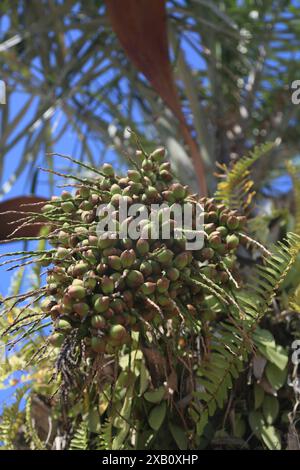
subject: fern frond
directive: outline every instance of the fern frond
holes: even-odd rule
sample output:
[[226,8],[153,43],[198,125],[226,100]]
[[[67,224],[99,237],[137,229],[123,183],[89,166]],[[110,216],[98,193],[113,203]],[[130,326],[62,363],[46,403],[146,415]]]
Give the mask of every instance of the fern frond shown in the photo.
[[295,166],[290,162],[287,162],[286,165],[293,182],[293,187],[295,206],[295,213],[294,218],[295,216],[294,227],[294,232],[299,235],[300,235],[300,177],[299,172]]
[[101,429],[97,444],[96,445],[97,450],[111,450],[112,446],[112,422],[111,420],[107,420],[106,422],[101,425]]
[[236,310],[229,306],[229,320],[220,324],[212,337],[209,357],[201,365],[198,371],[197,390],[191,411],[198,413],[199,419],[197,423],[197,434],[201,436],[210,416],[214,414],[217,408],[222,408],[227,400],[229,390],[232,386],[233,380],[239,376],[252,349],[253,339],[253,334],[259,322],[268,310],[270,304],[280,286],[295,260],[300,250],[300,237],[295,234],[288,234],[285,244],[279,243],[274,249],[271,256],[264,259],[266,265],[258,267],[249,288],[236,295],[236,300],[244,314],[243,319],[237,317]]
[[17,437],[24,420],[24,413],[20,409],[20,405],[21,401],[28,390],[28,385],[18,389],[15,394],[15,402],[11,405],[4,408],[2,412],[0,424],[0,440],[1,450],[11,450],[15,449]]
[[254,195],[253,187],[254,183],[249,176],[250,174],[249,168],[260,158],[267,153],[273,148],[274,144],[269,142],[259,146],[256,146],[250,154],[241,158],[228,170],[225,165],[221,167],[224,173],[220,177],[225,180],[218,183],[215,197],[228,207],[231,209],[242,209],[244,210],[250,205]]
[[32,404],[32,400],[30,396],[29,396],[26,403],[25,410],[25,435],[26,439],[29,444],[31,449],[34,450],[46,450],[46,446],[45,446],[44,442],[42,442],[37,433],[34,422],[32,418],[32,412],[31,414]]
[[89,447],[89,435],[88,424],[86,421],[82,421],[79,426],[74,435],[70,443],[69,449],[72,450],[87,450]]

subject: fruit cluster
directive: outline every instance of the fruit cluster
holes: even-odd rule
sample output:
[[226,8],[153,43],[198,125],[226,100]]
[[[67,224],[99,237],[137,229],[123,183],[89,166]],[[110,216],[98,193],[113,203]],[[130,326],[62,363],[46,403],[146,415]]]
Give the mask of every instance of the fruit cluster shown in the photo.
[[[188,193],[188,188],[175,181],[168,162],[164,162],[164,150],[160,147],[148,156],[140,151],[136,153],[140,161],[122,177],[117,176],[110,164],[104,164],[96,178],[79,180],[75,194],[63,190],[60,198],[55,197],[42,208],[43,215],[53,224],[49,240],[53,247],[40,261],[43,266],[48,266],[47,273],[46,300],[43,307],[53,319],[55,332],[51,337],[52,343],[58,346],[70,332],[77,328],[89,354],[93,355],[112,351],[131,341],[130,331],[135,330],[145,332],[149,326],[156,328],[166,324],[167,319],[182,322],[180,312],[185,311],[190,317],[200,316],[203,309],[205,275],[216,284],[227,286],[233,280],[230,273],[236,250],[239,244],[239,233],[246,219],[210,198],[199,198]],[[169,239],[151,238],[151,213],[153,204],[167,204],[171,209],[174,204],[201,204],[204,210],[204,246],[197,250],[186,250],[186,239],[183,231],[179,239],[175,236],[176,224],[171,212],[168,222],[171,230]],[[129,207],[135,203],[141,203],[149,209],[149,218],[140,223],[140,237],[136,240],[120,237],[118,232],[97,234],[98,215],[97,210],[100,204],[110,204],[118,221],[119,204],[123,199]]]

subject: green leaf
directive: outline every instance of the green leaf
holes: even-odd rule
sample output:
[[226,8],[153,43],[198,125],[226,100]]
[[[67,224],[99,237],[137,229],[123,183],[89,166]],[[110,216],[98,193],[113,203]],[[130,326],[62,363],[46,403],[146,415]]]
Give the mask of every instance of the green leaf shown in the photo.
[[281,450],[281,441],[280,436],[277,430],[272,426],[266,425],[263,415],[260,412],[254,411],[249,413],[249,424],[253,432],[258,439],[262,440],[267,447],[271,450]]
[[141,396],[147,390],[149,383],[150,378],[149,373],[144,363],[144,361],[141,361],[140,374],[140,388],[139,395]]
[[256,411],[252,411],[249,413],[249,417],[248,419],[250,427],[254,434],[259,438],[261,437],[261,432],[262,428],[265,424],[263,416],[261,412]]
[[272,386],[275,390],[279,390],[285,383],[287,378],[287,370],[282,370],[275,365],[271,363],[268,363],[265,370],[266,376],[268,380]]
[[261,387],[257,384],[255,384],[254,387],[254,407],[256,411],[262,404],[264,400],[264,397],[265,393],[262,387]]
[[246,429],[246,425],[245,421],[242,417],[240,413],[237,413],[235,417],[234,424],[234,436],[238,438],[242,438],[244,436]]
[[144,393],[144,397],[148,402],[153,403],[160,403],[164,397],[166,391],[164,386],[162,386],[157,389],[152,391],[148,391]]
[[270,425],[275,421],[278,415],[279,411],[279,403],[277,398],[270,395],[266,395],[263,402],[263,414],[265,418],[267,424]]
[[180,450],[186,450],[188,446],[188,440],[186,434],[182,428],[177,425],[170,422],[169,424],[169,428],[172,435],[177,445]]
[[165,419],[167,406],[165,401],[161,402],[158,406],[157,404],[151,411],[148,420],[151,427],[153,430],[158,431],[159,430],[164,420]]
[[256,344],[265,346],[266,347],[273,347],[275,350],[276,345],[275,340],[271,332],[267,330],[257,327],[253,335]]
[[261,434],[262,439],[265,444],[268,448],[270,450],[281,450],[281,440],[279,432],[272,426],[263,426]]

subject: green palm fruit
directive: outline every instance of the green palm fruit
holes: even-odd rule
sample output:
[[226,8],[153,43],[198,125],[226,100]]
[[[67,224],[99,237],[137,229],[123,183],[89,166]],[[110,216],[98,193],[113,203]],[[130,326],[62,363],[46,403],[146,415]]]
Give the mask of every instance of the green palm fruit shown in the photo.
[[89,247],[90,246],[98,247],[98,237],[94,235],[89,235],[88,240]]
[[105,319],[110,320],[113,318],[114,318],[115,314],[112,308],[108,308],[104,313],[103,311],[103,315]]
[[74,231],[78,237],[82,238],[80,239],[87,238],[89,234],[89,233],[87,228],[82,226],[78,227],[76,227],[75,226]]
[[227,225],[230,230],[236,230],[239,226],[239,219],[234,215],[232,215],[228,217],[227,221]]
[[148,159],[144,159],[142,163],[142,169],[146,172],[151,171],[153,168],[153,163]]
[[219,216],[219,223],[222,225],[227,225],[228,217],[229,219],[229,214],[227,210],[224,210]]
[[141,238],[137,240],[136,246],[136,250],[139,256],[144,256],[148,253],[149,253],[150,248],[149,244],[147,240]]
[[121,194],[122,192],[122,190],[118,184],[115,183],[111,186],[110,191],[112,195],[118,194]]
[[217,275],[217,273],[216,266],[212,264],[210,265],[208,265],[201,268],[201,273],[213,280],[216,279]]
[[79,206],[79,210],[80,209],[84,211],[89,211],[93,209],[93,204],[87,200],[83,200]]
[[168,289],[170,284],[170,280],[168,278],[164,277],[163,277],[159,279],[158,279],[156,284],[157,286],[157,290],[159,293],[163,293],[167,292]]
[[53,283],[49,284],[48,283],[47,289],[47,293],[50,295],[56,295],[58,291],[58,287],[57,284]]
[[63,190],[61,194],[61,199],[65,201],[65,200],[69,200],[74,198],[73,197],[71,193],[69,191]]
[[104,294],[109,294],[113,293],[114,289],[114,280],[106,276],[103,276],[101,279],[101,289]]
[[120,314],[124,312],[125,306],[125,305],[121,298],[117,298],[112,300],[110,305],[112,309],[113,309],[116,314]]
[[204,228],[205,232],[209,235],[215,231],[216,231],[216,225],[214,223],[210,223],[208,224],[204,224]]
[[143,192],[144,188],[142,184],[140,183],[136,183],[132,182],[134,183],[130,183],[130,195],[137,195]]
[[92,265],[97,265],[98,260],[97,257],[96,251],[91,250],[87,250],[87,251],[82,252],[82,256]]
[[213,259],[213,258],[215,254],[214,250],[212,248],[206,247],[207,248],[203,248],[200,253],[201,253],[202,258],[205,260],[209,260]]
[[75,303],[73,306],[74,311],[82,318],[86,316],[89,312],[89,305],[83,302],[79,302],[81,303]]
[[151,275],[152,273],[152,265],[150,261],[145,261],[140,264],[140,270],[145,278]]
[[97,313],[102,313],[106,311],[109,307],[110,303],[110,297],[101,295],[102,294],[95,294],[93,297],[92,301],[93,303],[93,310]]
[[57,321],[56,328],[59,331],[65,332],[66,333],[71,331],[72,329],[72,325],[70,321],[66,319],[60,319]]
[[54,256],[56,260],[57,259],[61,259],[65,258],[69,255],[70,251],[69,249],[61,247],[58,247],[56,252]]
[[85,298],[86,294],[86,290],[83,286],[77,285],[71,285],[70,287],[69,285],[68,292],[67,290],[69,296],[73,299],[78,300]]
[[42,207],[41,211],[42,213],[46,213],[51,212],[55,209],[55,206],[51,204],[46,204]]
[[81,213],[81,220],[86,223],[90,223],[94,221],[95,219],[95,215],[93,211],[85,211]]
[[82,186],[79,190],[79,196],[80,194],[81,198],[86,199],[89,197],[90,193],[90,189],[88,187]]
[[216,228],[216,231],[218,231],[223,239],[224,238],[228,235],[228,229],[224,226],[220,226]]
[[49,338],[49,343],[54,347],[59,348],[63,343],[65,338],[63,334],[61,333],[53,333]]
[[191,273],[191,268],[187,267],[186,267],[182,269],[182,272],[184,276],[189,277],[190,277]]
[[127,174],[128,174],[129,179],[135,183],[139,183],[142,179],[142,176],[139,171],[135,170],[128,170]]
[[180,276],[180,272],[177,268],[173,267],[172,267],[167,270],[166,274],[169,280],[174,281],[178,280]]
[[[113,280],[114,284],[119,283],[122,278],[122,273],[120,272],[113,272],[110,276],[111,279]],[[120,286],[119,287],[120,289]]]
[[91,324],[93,328],[101,329],[105,328],[106,324],[106,322],[103,316],[99,315],[93,315],[91,319]]
[[92,336],[91,341],[91,347],[94,352],[99,353],[104,353],[106,349],[106,342],[104,338],[101,338],[96,336]]
[[169,296],[161,294],[156,297],[156,300],[159,306],[164,307],[166,307],[170,305],[171,304],[171,300]]
[[105,163],[104,163],[101,169],[102,173],[106,175],[104,176],[110,177],[114,177],[114,170],[111,164]]
[[188,264],[189,258],[188,260],[188,256],[186,252],[182,252],[175,256],[173,264],[174,267],[180,270],[184,269]]
[[157,189],[153,186],[148,186],[145,190],[145,194],[147,198],[148,201],[153,202],[154,202],[160,199],[159,193],[158,193]]
[[144,279],[143,274],[139,271],[135,270],[131,270],[126,277],[126,284],[131,288],[136,288],[140,286],[140,285],[144,283]]
[[225,271],[222,271],[218,272],[218,277],[219,281],[223,284],[227,283],[229,280],[229,276],[227,272]]
[[206,221],[210,223],[216,223],[218,219],[218,216],[216,212],[214,211],[210,211],[207,213],[204,214],[208,214],[204,216],[205,220]]
[[51,314],[52,319],[56,319],[57,318],[63,313],[62,309],[62,305],[61,304],[57,304],[53,306],[50,311],[50,316]]
[[152,282],[145,282],[145,283],[141,285],[140,289],[143,294],[147,296],[153,294],[155,292],[156,288],[156,284]]
[[221,238],[221,234],[217,231],[214,231],[209,235],[208,239],[210,247],[215,248],[219,246],[222,242]]
[[117,239],[109,236],[108,234],[102,234],[98,239],[98,247],[103,250],[104,249],[111,247],[114,247],[117,243]]
[[161,148],[158,148],[151,153],[149,157],[152,161],[159,163],[161,163],[163,160],[165,156],[165,149],[163,147],[159,147]]
[[166,190],[167,191],[163,191],[162,194],[163,199],[171,204],[175,203],[176,201],[175,197],[172,191]]
[[66,232],[62,230],[60,232],[59,230],[58,237],[58,241],[64,245],[67,245],[68,243],[69,238],[69,234]]
[[239,237],[237,235],[231,234],[233,235],[229,235],[226,237],[226,241],[228,249],[231,250],[236,249],[239,244]]
[[172,174],[169,171],[165,170],[161,170],[159,174],[162,180],[163,179],[165,181],[171,181],[173,178]]
[[122,196],[121,194],[117,193],[115,193],[111,198],[110,203],[111,201],[111,204],[115,207],[119,207]]
[[104,274],[106,273],[108,269],[108,265],[106,263],[102,262],[100,263],[96,266],[96,272],[100,275]]
[[89,265],[86,263],[82,261],[74,265],[73,270],[72,272],[73,276],[81,276],[86,273],[89,269]]
[[174,255],[174,253],[169,249],[162,249],[160,252],[155,255],[155,259],[162,265],[167,267],[171,265]]
[[184,199],[187,193],[186,189],[179,183],[174,183],[170,186],[169,190],[173,193],[173,197],[174,196],[176,201],[180,201],[180,200]]
[[123,251],[120,257],[121,263],[123,268],[129,268],[133,265],[136,260],[136,256],[134,250],[132,249]]
[[118,256],[114,256],[108,256],[108,266],[116,271],[121,271],[122,267],[122,265],[121,258]]
[[73,202],[69,201],[66,201],[61,204],[61,209],[62,207],[63,212],[68,213],[70,213],[74,211],[75,210],[75,206],[74,206]]

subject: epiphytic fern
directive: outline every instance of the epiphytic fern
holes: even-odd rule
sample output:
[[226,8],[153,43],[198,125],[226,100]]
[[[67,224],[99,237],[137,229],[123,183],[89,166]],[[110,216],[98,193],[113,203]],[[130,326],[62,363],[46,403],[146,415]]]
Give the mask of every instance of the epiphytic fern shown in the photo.
[[287,162],[287,168],[293,182],[294,195],[295,207],[295,215],[294,232],[300,235],[300,182],[299,171],[297,171],[297,169],[291,162]]
[[74,435],[70,443],[70,450],[87,450],[89,447],[89,434],[88,425],[86,421],[82,421],[79,426]]
[[43,441],[39,438],[32,415],[31,411],[32,407],[32,400],[30,396],[29,396],[26,402],[25,413],[25,436],[28,443],[29,443],[32,450],[44,450],[47,448],[46,447]]
[[1,450],[12,450],[15,448],[17,437],[24,419],[24,414],[20,408],[21,401],[28,390],[28,385],[18,389],[15,394],[15,400],[13,404],[4,408],[2,412],[0,424],[0,436]]
[[248,156],[241,157],[231,168],[227,168],[225,165],[221,165],[222,174],[218,176],[223,179],[218,184],[215,197],[228,207],[231,209],[246,209],[250,204],[255,193],[253,190],[254,183],[249,176],[250,175],[249,168],[261,157],[270,151],[274,144],[272,143],[267,143],[256,147]]
[[271,257],[264,258],[265,266],[258,266],[248,289],[243,291],[235,297],[244,314],[244,318],[237,317],[235,306],[228,306],[230,313],[228,321],[220,324],[212,337],[210,355],[201,365],[198,372],[198,385],[191,411],[195,419],[197,415],[197,434],[201,435],[209,417],[214,414],[217,408],[222,408],[227,400],[228,391],[232,386],[233,381],[239,376],[253,344],[252,336],[258,323],[267,311],[271,302],[300,250],[300,237],[294,234],[288,234],[285,244],[279,243],[274,249]]
[[112,421],[108,420],[101,425],[101,429],[97,445],[96,444],[97,450],[110,450],[112,446]]

